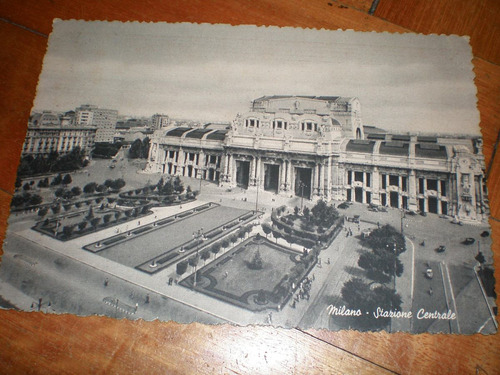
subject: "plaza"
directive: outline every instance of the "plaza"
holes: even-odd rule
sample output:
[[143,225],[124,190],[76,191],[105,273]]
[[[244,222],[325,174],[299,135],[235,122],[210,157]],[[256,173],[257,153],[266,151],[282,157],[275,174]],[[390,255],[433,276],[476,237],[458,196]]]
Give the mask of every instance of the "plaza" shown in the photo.
[[[368,205],[356,202],[338,211],[345,217],[359,216],[360,224],[346,220],[345,224],[355,235],[347,238],[343,230],[319,255],[318,263],[305,270],[300,277],[311,279],[310,299],[299,298],[300,287],[292,291],[283,298],[276,297],[277,288],[296,263],[303,248],[269,234],[269,240],[264,240],[261,224],[270,222],[270,215],[276,207],[285,206],[287,211],[283,215],[292,214],[295,206],[312,207],[317,200],[297,196],[289,197],[268,191],[253,191],[240,187],[229,188],[192,177],[181,177],[185,185],[201,187],[197,200],[185,204],[150,208],[150,212],[139,218],[132,218],[63,242],[55,238],[38,233],[31,228],[38,219],[36,213],[22,213],[12,216],[2,277],[12,276],[12,288],[4,287],[2,293],[13,296],[12,301],[26,301],[26,310],[40,296],[52,302],[50,309],[84,315],[99,313],[118,317],[173,320],[180,321],[227,322],[239,324],[269,324],[272,311],[272,324],[289,327],[341,329],[349,328],[327,314],[328,305],[342,302],[340,292],[344,283],[354,277],[366,278],[365,271],[358,267],[360,235],[386,223],[403,232],[407,241],[407,251],[400,256],[405,270],[396,280],[396,290],[403,300],[402,309],[416,312],[423,308],[427,311],[452,309],[457,312],[458,323],[448,324],[434,320],[400,322],[394,318],[387,330],[418,332],[491,332],[496,329],[491,319],[490,308],[482,295],[481,287],[475,275],[476,262],[474,257],[480,249],[486,257],[486,264],[492,264],[491,238],[479,235],[489,228],[483,224],[453,224],[453,218],[431,214],[425,216],[415,215],[390,207],[380,212],[372,211]],[[195,268],[189,265],[185,274],[178,275],[176,265],[210,248],[212,243],[232,235],[242,226],[252,224],[251,235],[198,262],[196,287],[193,285]],[[118,176],[131,180],[127,187],[140,188],[163,175],[145,175],[127,167]],[[74,181],[88,173],[106,176],[107,163],[94,161],[87,171],[76,172]],[[186,244],[192,244],[195,239],[193,234],[202,228],[204,234],[222,230],[216,237],[204,239],[202,244],[180,252]],[[256,245],[266,266],[258,271],[248,269],[247,265],[256,252]],[[424,276],[428,264],[435,272],[431,281]],[[28,268],[30,275],[37,275],[38,283],[18,271]],[[477,239],[473,246],[462,243],[468,236]],[[64,292],[54,292],[59,289],[57,280],[65,280]],[[473,304],[477,314],[471,318],[466,314]],[[264,242],[257,246],[253,240],[258,233]],[[447,248],[443,254],[435,250],[442,245]],[[259,292],[267,297],[257,303]],[[337,207],[342,201],[331,201]],[[160,265],[159,261],[173,255]],[[54,262],[66,265],[54,267]]]
[[[253,311],[265,310],[270,308],[279,311],[282,305],[288,302],[289,295],[287,290],[280,291],[280,284],[287,281],[293,267],[299,264],[300,253],[283,246],[274,244],[263,238],[252,237],[241,243],[225,254],[198,271],[197,290],[201,292],[226,302],[238,305]],[[261,256],[263,264],[262,269],[252,269],[249,265],[257,251]],[[194,288],[194,275],[181,281],[181,285],[190,288]],[[299,276],[299,284],[312,267],[308,267]],[[258,301],[259,292],[265,294],[262,301]]]

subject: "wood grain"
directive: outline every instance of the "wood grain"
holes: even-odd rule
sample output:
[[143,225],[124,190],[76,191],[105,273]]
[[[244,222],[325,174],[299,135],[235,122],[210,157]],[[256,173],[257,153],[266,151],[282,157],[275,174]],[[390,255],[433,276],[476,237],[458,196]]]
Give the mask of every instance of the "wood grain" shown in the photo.
[[417,32],[426,33],[470,35],[474,55],[496,64],[500,64],[500,40],[499,36],[500,2],[496,1],[472,0],[457,0],[453,1],[445,0],[407,0],[403,1],[395,0],[382,0],[376,10],[375,15],[396,24]]
[[[285,330],[265,327],[206,326],[197,324],[181,325],[174,323],[120,321],[103,317],[81,318],[69,315],[60,316],[10,311],[0,311],[0,362],[3,373],[170,373],[260,373],[264,374],[287,373],[445,373],[497,373],[500,366],[500,340],[498,335],[486,336],[413,335],[403,334]],[[78,2],[54,0],[55,1],[0,1],[0,16],[8,22],[0,22],[0,61],[1,73],[0,109],[0,194],[0,236],[4,236],[10,196],[13,191],[15,173],[47,41],[45,37],[8,23],[12,22],[43,34],[50,34],[52,18],[79,19],[205,22],[308,27],[334,29],[340,28],[367,31],[405,32],[409,29],[423,32],[471,34],[478,98],[486,159],[489,161],[500,125],[500,76],[497,19],[491,19],[498,9],[497,1],[453,1],[381,0],[375,17],[366,15],[371,1],[356,0],[334,1],[309,0],[201,1],[140,2],[111,0]],[[488,182],[493,217],[500,217],[500,202],[495,193],[499,191],[500,163],[497,158]],[[492,221],[496,265],[500,260],[500,223]],[[497,266],[496,278],[500,279]]]

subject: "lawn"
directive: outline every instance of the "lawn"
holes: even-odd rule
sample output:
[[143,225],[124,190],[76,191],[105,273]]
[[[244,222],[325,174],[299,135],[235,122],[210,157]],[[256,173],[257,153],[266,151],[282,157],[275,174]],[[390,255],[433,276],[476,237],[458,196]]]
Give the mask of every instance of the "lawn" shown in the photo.
[[97,253],[106,258],[131,267],[135,267],[161,255],[165,254],[193,238],[193,232],[203,227],[205,233],[213,229],[233,220],[247,212],[248,211],[244,210],[221,206],[215,206],[214,208],[203,211],[179,221],[145,234],[133,237],[129,240],[107,248]]
[[[277,290],[281,282],[290,274],[291,270],[297,263],[298,253],[285,247],[277,245],[263,238],[251,237],[215,261],[199,270],[197,289],[201,292],[233,304],[256,311],[268,308],[279,309],[289,296],[280,296]],[[262,269],[252,269],[248,266],[258,250],[264,263]],[[268,300],[264,303],[256,303],[255,298],[262,289]],[[182,286],[192,287],[193,281],[193,275],[180,282]],[[301,279],[306,276],[310,268],[301,275]]]

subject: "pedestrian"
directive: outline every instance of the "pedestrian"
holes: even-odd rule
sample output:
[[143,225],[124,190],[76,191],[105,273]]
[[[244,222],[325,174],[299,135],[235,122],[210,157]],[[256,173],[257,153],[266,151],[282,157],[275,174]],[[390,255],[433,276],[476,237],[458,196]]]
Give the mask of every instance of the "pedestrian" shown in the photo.
[[109,283],[109,281],[107,277],[104,282],[104,286],[107,287]]
[[433,294],[433,290],[431,286],[429,290],[429,295],[432,296]]
[[136,313],[138,308],[138,302],[137,304],[136,302],[135,307],[134,313]]
[[268,319],[269,319],[269,323],[273,324],[272,323],[272,312],[269,312]]
[[330,265],[330,258],[327,259],[327,264]]
[[147,304],[149,304],[150,300],[150,298],[149,294],[147,294],[145,302]]

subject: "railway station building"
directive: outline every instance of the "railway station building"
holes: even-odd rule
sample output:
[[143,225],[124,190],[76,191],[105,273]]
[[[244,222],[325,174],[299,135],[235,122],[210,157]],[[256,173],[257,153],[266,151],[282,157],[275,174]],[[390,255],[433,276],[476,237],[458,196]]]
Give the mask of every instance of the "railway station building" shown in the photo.
[[226,128],[208,126],[196,127],[169,127],[156,130],[152,137],[147,171],[184,176],[213,181],[224,187],[239,187],[250,190],[260,189],[287,196],[301,196],[305,198],[355,202],[450,216],[463,221],[487,221],[488,207],[484,177],[484,158],[482,152],[482,140],[480,136],[403,133],[398,134],[362,124],[361,107],[358,98],[329,96],[264,96],[253,101],[248,112],[237,114],[231,125]]

